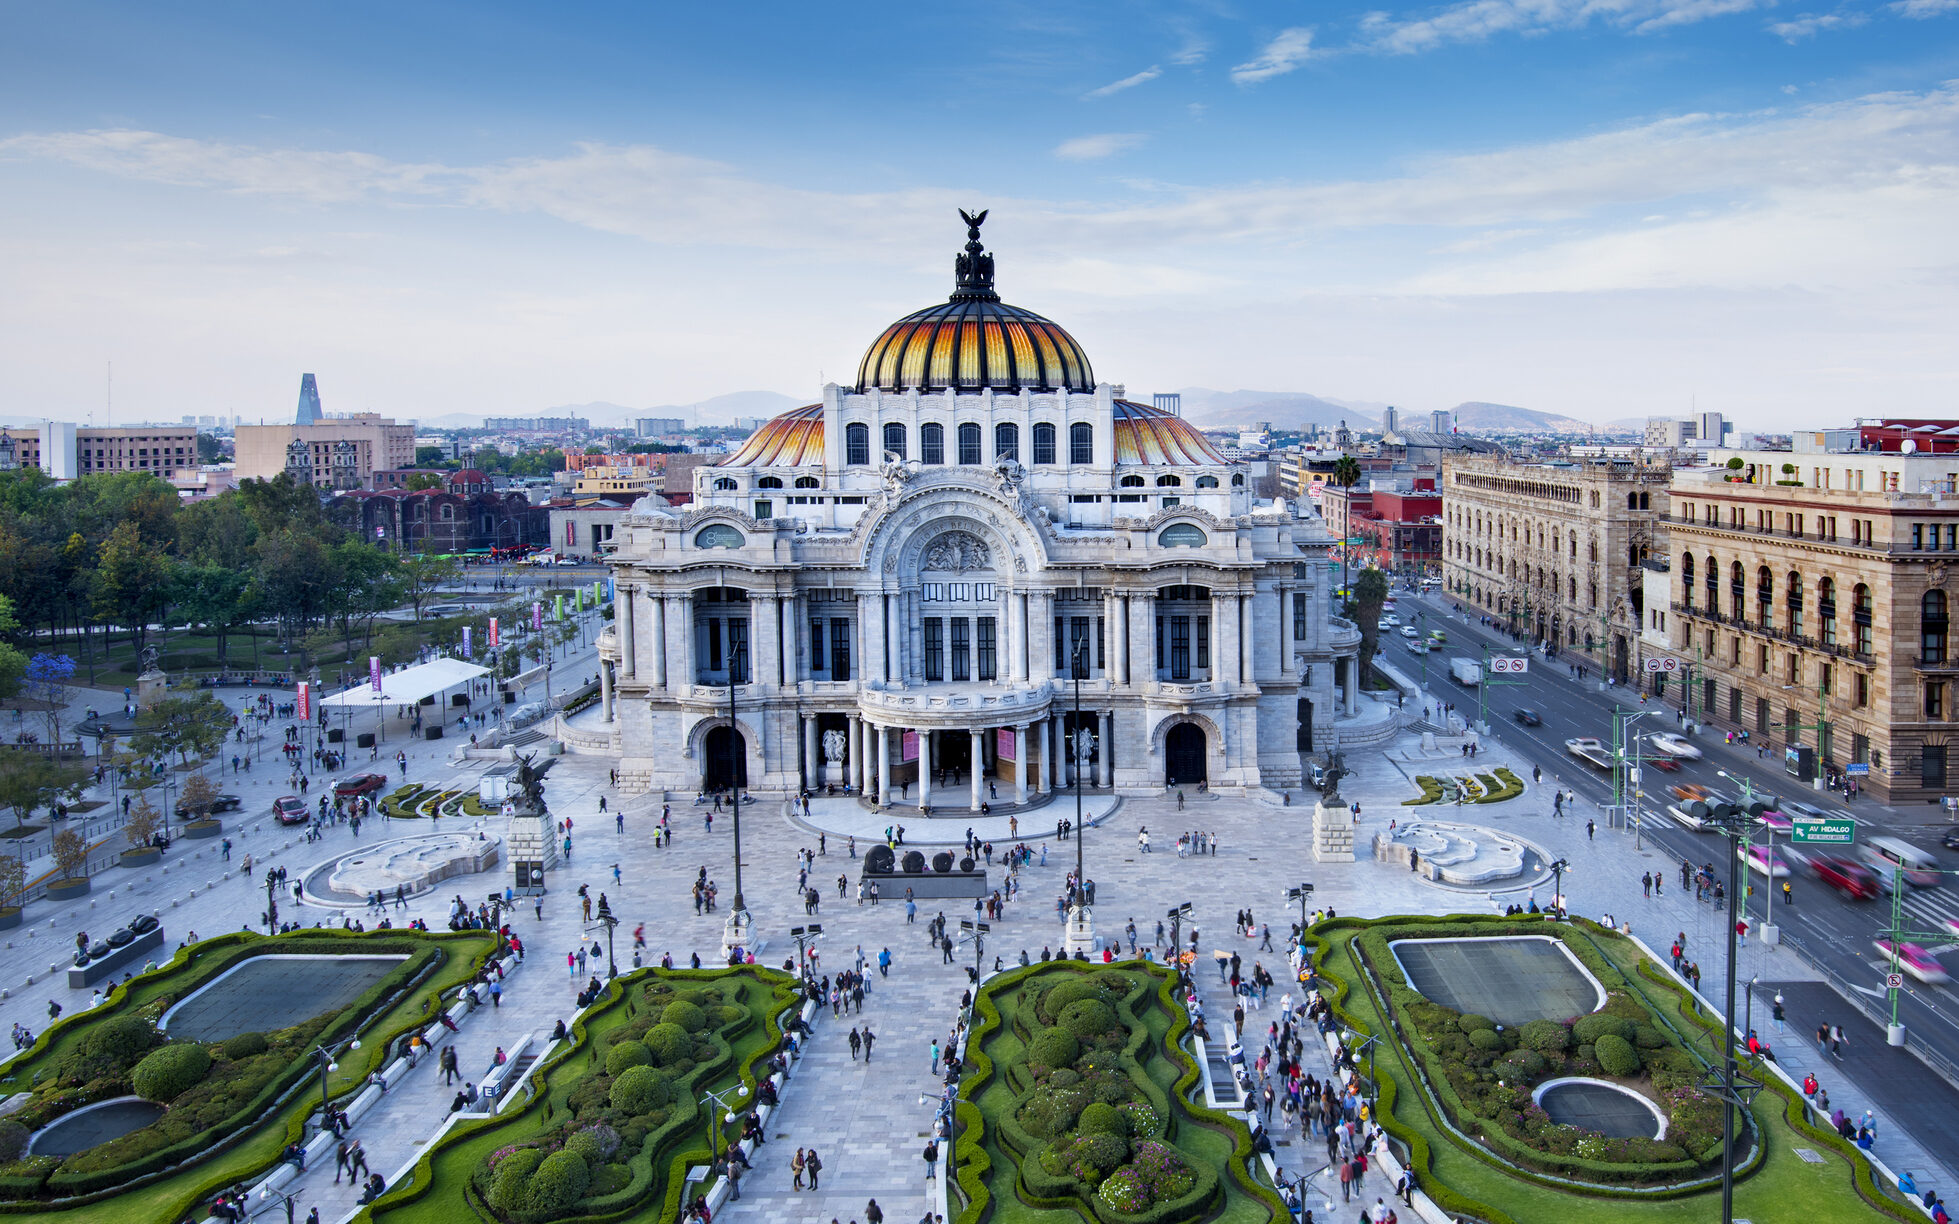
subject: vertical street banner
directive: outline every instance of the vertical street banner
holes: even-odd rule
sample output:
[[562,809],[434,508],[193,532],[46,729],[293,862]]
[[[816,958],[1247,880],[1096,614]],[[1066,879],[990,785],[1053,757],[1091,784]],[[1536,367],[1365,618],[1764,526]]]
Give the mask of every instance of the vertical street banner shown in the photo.
[[555,596],[553,619],[557,621],[563,621],[565,618],[564,605],[564,595],[561,593]]
[[369,663],[369,681],[371,690],[377,693],[383,692],[382,670],[381,662],[378,656],[370,656]]
[[605,597],[608,601],[612,601],[616,599],[616,583],[613,578],[609,577],[604,580],[604,585]]
[[532,631],[541,631],[543,621],[541,601],[534,601],[531,609]]
[[592,601],[595,608],[602,599],[603,584],[600,580],[596,580],[592,583],[591,594]]
[[919,756],[918,732],[914,731],[907,731],[903,733],[901,749],[901,762],[910,762],[918,760]]
[[1016,732],[1010,728],[997,728],[996,733],[996,754],[998,759],[1011,761],[1017,760],[1016,751]]
[[492,617],[488,619],[488,645],[492,650],[500,647],[499,618]]
[[311,683],[307,681],[299,681],[297,687],[297,717],[300,722],[308,722],[311,717]]
[[462,629],[462,651],[464,659],[473,658],[473,646],[472,627],[465,625]]

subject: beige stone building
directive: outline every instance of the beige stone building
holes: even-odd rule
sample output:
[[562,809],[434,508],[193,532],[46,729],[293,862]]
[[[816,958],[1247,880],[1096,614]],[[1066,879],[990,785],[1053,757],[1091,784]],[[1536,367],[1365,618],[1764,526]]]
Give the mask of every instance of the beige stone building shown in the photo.
[[1639,645],[1644,598],[1641,562],[1664,549],[1664,518],[1671,467],[1611,460],[1526,465],[1499,458],[1450,458],[1443,467],[1444,585],[1452,598],[1503,620],[1524,640],[1586,654],[1623,681],[1640,667]]
[[113,472],[140,471],[168,479],[178,470],[198,467],[195,428],[191,426],[78,427],[72,424],[51,422],[40,427],[0,429],[0,467],[39,467],[58,479]]
[[[367,487],[375,471],[413,467],[415,456],[414,427],[368,413],[325,418],[309,424],[246,425],[236,429],[236,465],[240,479],[271,479],[292,466],[297,477],[319,485]],[[306,449],[302,456],[291,451],[293,442],[302,441]]]
[[1671,490],[1670,639],[1681,674],[1690,674],[1692,713],[1771,738],[1789,772],[1867,765],[1862,786],[1892,801],[1938,798],[1949,792],[1948,758],[1959,742],[1959,658],[1947,634],[1959,573],[1959,456],[1870,452],[1792,454],[1718,450],[1712,468],[1678,472]]

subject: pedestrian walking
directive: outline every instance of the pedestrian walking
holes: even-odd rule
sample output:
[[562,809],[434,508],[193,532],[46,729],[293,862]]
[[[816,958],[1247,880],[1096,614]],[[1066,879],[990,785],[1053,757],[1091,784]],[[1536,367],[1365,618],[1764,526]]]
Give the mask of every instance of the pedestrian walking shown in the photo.
[[876,1039],[875,1035],[867,1024],[863,1030],[862,1035],[864,1060],[867,1065],[871,1059],[873,1045]]
[[853,1061],[857,1060],[862,1047],[862,1036],[858,1029],[853,1027],[848,1036],[848,1043]]
[[1595,839],[1595,821],[1588,817],[1586,828],[1588,841]]
[[822,1163],[815,1149],[811,1148],[808,1152],[805,1162],[805,1169],[809,1178],[809,1189],[815,1190],[820,1188],[820,1174]]

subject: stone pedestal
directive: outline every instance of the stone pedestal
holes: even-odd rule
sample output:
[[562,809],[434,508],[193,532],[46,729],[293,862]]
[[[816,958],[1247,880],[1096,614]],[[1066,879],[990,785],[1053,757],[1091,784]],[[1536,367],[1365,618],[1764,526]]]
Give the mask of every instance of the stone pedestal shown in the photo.
[[753,948],[751,938],[753,921],[750,913],[744,909],[731,911],[726,920],[721,948],[723,963],[738,947],[752,954]]
[[1355,827],[1351,811],[1342,801],[1330,808],[1323,800],[1316,802],[1313,826],[1313,857],[1316,862],[1354,862]]
[[505,844],[507,848],[515,892],[519,895],[533,895],[544,891],[543,873],[558,866],[561,843],[556,832],[556,824],[546,808],[526,802],[521,795],[507,804],[508,820]]
[[166,696],[169,682],[166,674],[159,669],[153,667],[139,674],[137,681],[137,700],[139,707],[148,708],[153,702]]
[[1095,935],[1091,906],[1076,906],[1069,909],[1064,926],[1063,949],[1069,957],[1078,951],[1090,955],[1099,952],[1099,942]]

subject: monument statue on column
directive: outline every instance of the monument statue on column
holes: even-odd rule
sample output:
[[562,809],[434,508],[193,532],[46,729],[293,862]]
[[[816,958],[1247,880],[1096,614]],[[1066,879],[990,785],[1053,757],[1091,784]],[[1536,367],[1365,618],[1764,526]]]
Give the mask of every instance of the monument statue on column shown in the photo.
[[506,839],[516,892],[520,895],[537,895],[544,890],[543,872],[558,866],[559,840],[556,823],[551,817],[542,792],[542,772],[535,768],[532,756],[519,757],[513,788],[500,808],[508,823]]
[[1324,767],[1324,780],[1321,796],[1315,804],[1314,817],[1313,855],[1316,862],[1354,862],[1355,822],[1351,809],[1338,792],[1339,781],[1350,773],[1344,766],[1344,755],[1337,749],[1329,750]]

